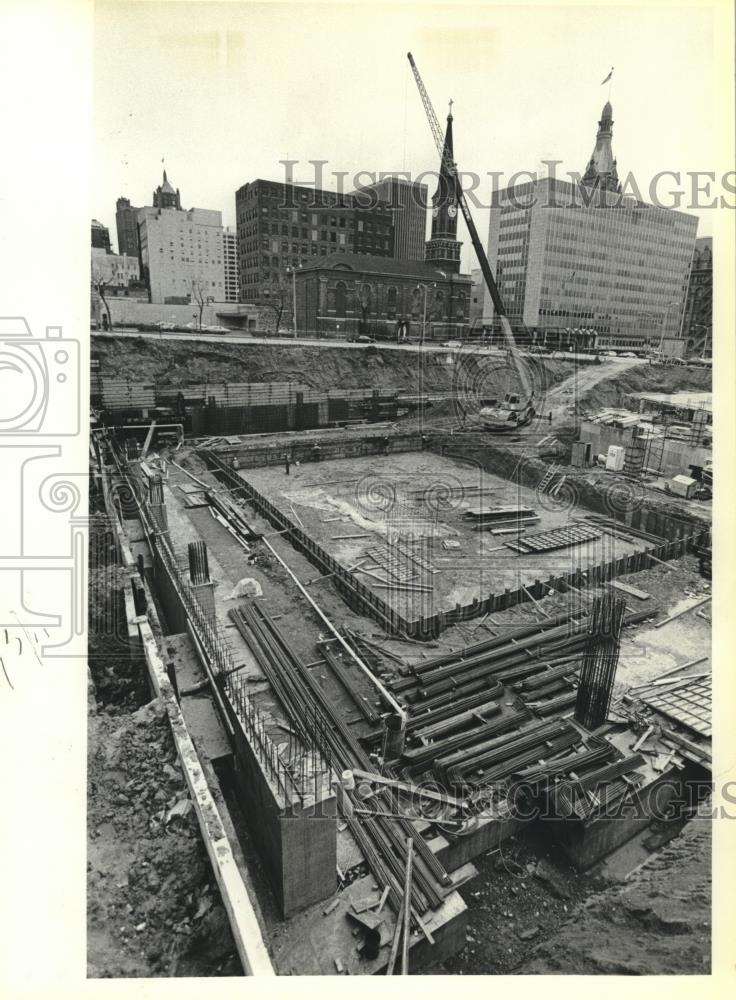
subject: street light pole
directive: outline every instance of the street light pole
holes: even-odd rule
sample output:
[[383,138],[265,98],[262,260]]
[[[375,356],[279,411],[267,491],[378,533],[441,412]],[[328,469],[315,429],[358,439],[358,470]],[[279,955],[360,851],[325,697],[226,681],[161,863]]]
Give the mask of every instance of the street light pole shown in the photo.
[[[427,302],[428,286],[424,283],[418,283],[417,287],[423,289],[424,293],[423,315],[422,328],[422,334],[420,344],[420,346],[423,346],[426,338],[426,324]],[[437,283],[433,283],[431,287],[435,288]]]
[[296,268],[294,267],[288,269],[291,271],[292,279],[292,308],[294,332],[294,339],[297,339],[297,318],[296,295]]

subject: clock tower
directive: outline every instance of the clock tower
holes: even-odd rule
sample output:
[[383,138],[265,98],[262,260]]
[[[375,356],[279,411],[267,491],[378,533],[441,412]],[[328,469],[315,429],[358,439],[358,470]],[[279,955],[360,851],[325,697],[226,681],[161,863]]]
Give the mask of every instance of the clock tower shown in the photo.
[[447,161],[454,162],[451,102],[448,117],[444,145],[444,153],[441,165],[437,189],[432,199],[432,220],[431,239],[425,243],[425,262],[450,273],[458,273],[460,269],[460,255],[461,243],[456,239],[459,207],[456,200],[454,181],[446,166]]

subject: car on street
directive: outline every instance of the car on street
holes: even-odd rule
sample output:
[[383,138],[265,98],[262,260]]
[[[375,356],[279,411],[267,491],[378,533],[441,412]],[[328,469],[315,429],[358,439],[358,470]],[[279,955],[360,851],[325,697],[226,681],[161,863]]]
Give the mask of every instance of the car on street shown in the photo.
[[375,344],[376,342],[375,338],[364,334],[355,335],[348,337],[348,343]]
[[462,342],[457,340],[450,340],[443,343],[442,346],[447,348],[458,349],[462,348]]

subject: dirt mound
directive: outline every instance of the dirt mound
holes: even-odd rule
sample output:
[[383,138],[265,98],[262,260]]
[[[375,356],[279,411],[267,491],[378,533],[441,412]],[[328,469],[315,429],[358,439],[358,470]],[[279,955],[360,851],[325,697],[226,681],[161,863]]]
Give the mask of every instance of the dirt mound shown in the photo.
[[103,711],[89,717],[88,750],[88,976],[92,977],[122,977],[239,975],[241,971],[226,916],[199,833],[196,817],[176,756],[165,711],[161,703],[153,701],[129,715],[111,716]]
[[667,367],[659,365],[638,365],[601,381],[581,396],[578,402],[578,412],[593,412],[606,407],[618,407],[626,405],[626,397],[633,393],[644,392],[660,392],[667,393],[691,390],[701,392],[712,391],[712,372],[708,369],[684,367]]
[[704,813],[689,824],[678,837],[631,876],[626,883],[598,894],[576,909],[558,932],[536,948],[529,960],[516,971],[523,974],[568,974],[642,975],[708,974],[710,970],[711,894],[711,824]]

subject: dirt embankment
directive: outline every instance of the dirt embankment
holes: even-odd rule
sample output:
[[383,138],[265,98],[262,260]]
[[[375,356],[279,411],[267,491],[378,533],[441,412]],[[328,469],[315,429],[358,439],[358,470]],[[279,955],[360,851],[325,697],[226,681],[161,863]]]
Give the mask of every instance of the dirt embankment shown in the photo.
[[667,367],[660,365],[638,365],[599,382],[588,391],[583,393],[578,400],[577,410],[581,413],[594,412],[606,407],[622,407],[626,405],[627,396],[634,393],[643,392],[669,393],[682,391],[709,392],[712,388],[712,373],[710,369],[683,366]]
[[93,978],[238,975],[242,974],[229,927],[177,757],[165,708],[151,699],[142,662],[129,652],[121,587],[125,576],[113,562],[105,518],[98,514],[92,518],[90,534],[89,622],[87,922],[88,938],[88,975]]
[[[498,392],[509,378],[509,367],[503,355],[462,355],[452,364],[450,354],[430,352],[423,353],[376,348],[352,349],[340,347],[281,344],[209,344],[202,342],[157,341],[151,338],[131,338],[92,337],[92,356],[99,359],[101,377],[157,382],[166,387],[207,382],[297,382],[318,389],[376,388],[386,392],[447,392],[463,396]],[[565,377],[572,369],[570,363],[554,359],[534,359],[533,378],[550,383]]]
[[566,974],[643,975],[708,974],[710,970],[711,924],[711,823],[705,811],[685,827],[681,835],[655,855],[623,884],[595,895],[576,909],[556,933],[537,947],[528,961],[516,971],[525,974]]

